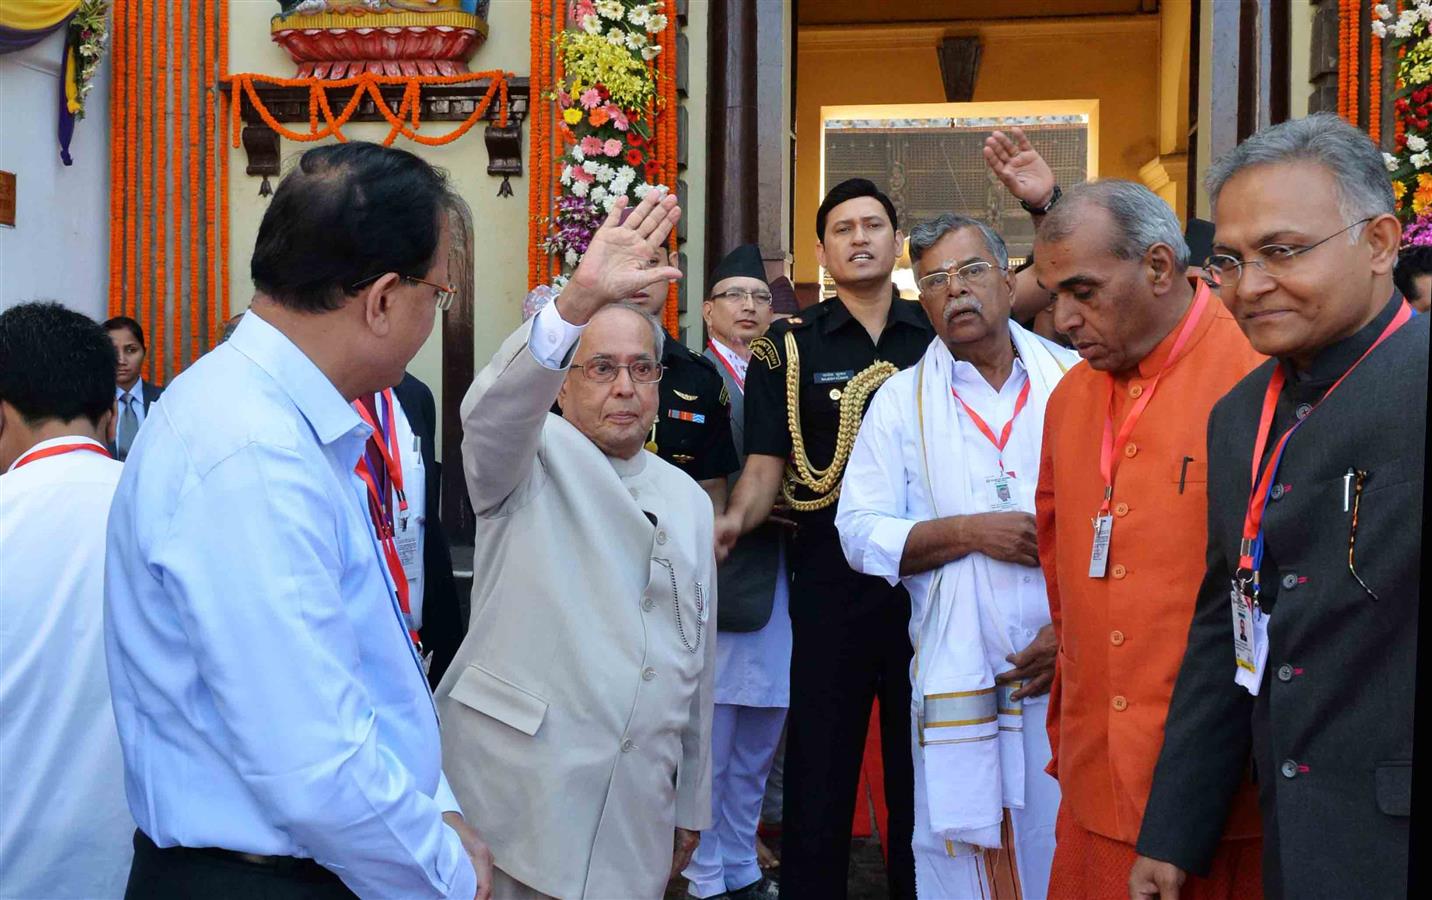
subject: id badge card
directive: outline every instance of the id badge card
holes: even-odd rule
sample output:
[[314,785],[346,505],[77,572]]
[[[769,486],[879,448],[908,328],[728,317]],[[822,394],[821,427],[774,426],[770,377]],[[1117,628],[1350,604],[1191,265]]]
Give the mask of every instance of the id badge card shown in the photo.
[[1019,509],[1014,493],[1013,477],[1007,474],[985,476],[986,501],[988,509],[992,511],[1010,511]]
[[1256,696],[1259,692],[1268,654],[1267,627],[1267,615],[1236,585],[1230,589],[1230,600],[1232,611],[1233,640],[1236,666],[1234,682],[1243,687],[1252,695]]
[[1096,516],[1094,523],[1094,536],[1089,569],[1089,578],[1105,578],[1112,529],[1113,517],[1107,514]]

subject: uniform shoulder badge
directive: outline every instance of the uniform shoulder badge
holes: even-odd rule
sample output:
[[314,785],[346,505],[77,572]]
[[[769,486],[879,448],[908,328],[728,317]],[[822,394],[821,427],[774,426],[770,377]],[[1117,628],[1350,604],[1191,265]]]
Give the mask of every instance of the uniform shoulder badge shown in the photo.
[[730,406],[730,395],[727,387],[723,382],[718,399],[719,404],[724,407]]
[[782,363],[777,346],[766,336],[760,336],[750,343],[751,355],[771,370],[779,369]]
[[695,401],[698,399],[696,395],[692,394],[688,394],[678,390],[673,390],[673,393],[680,398],[689,401]]
[[790,316],[787,320],[791,326],[804,324],[804,319],[800,316]]

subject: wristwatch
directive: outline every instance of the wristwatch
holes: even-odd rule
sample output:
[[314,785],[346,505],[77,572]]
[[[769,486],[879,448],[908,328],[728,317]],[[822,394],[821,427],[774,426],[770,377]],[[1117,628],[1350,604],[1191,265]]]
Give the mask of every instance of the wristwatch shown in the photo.
[[1056,204],[1062,196],[1062,191],[1056,183],[1048,203],[1041,207],[1034,206],[1023,200],[1019,201],[1021,207],[1027,212],[1033,215],[1043,215],[1048,213]]

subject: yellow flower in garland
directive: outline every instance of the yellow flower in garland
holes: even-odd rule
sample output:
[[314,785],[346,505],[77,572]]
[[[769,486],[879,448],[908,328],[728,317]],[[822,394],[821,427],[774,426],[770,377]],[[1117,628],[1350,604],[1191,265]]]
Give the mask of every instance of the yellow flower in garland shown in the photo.
[[1400,204],[1406,194],[1407,188],[1405,183],[1401,181],[1393,181],[1392,186],[1395,202]]
[[605,85],[612,102],[622,109],[640,109],[655,92],[655,87],[644,64],[639,57],[624,45],[616,45],[600,34],[594,35],[581,32],[565,32],[558,38],[566,74],[571,80],[568,90],[574,97],[595,84]]
[[563,111],[563,118],[568,125],[577,125],[583,120],[583,114],[580,108],[572,107]]
[[1418,175],[1418,184],[1413,196],[1412,207],[1414,214],[1420,215],[1432,207],[1432,174],[1425,174]]

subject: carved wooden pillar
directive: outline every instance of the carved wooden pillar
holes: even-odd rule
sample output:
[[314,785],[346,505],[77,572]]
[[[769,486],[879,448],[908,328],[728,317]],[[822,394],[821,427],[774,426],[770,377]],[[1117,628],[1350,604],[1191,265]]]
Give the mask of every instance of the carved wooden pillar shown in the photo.
[[759,195],[757,77],[757,4],[744,0],[712,0],[710,7],[709,58],[709,97],[706,258],[708,268],[715,265],[725,254],[738,245],[757,241],[759,234]]

